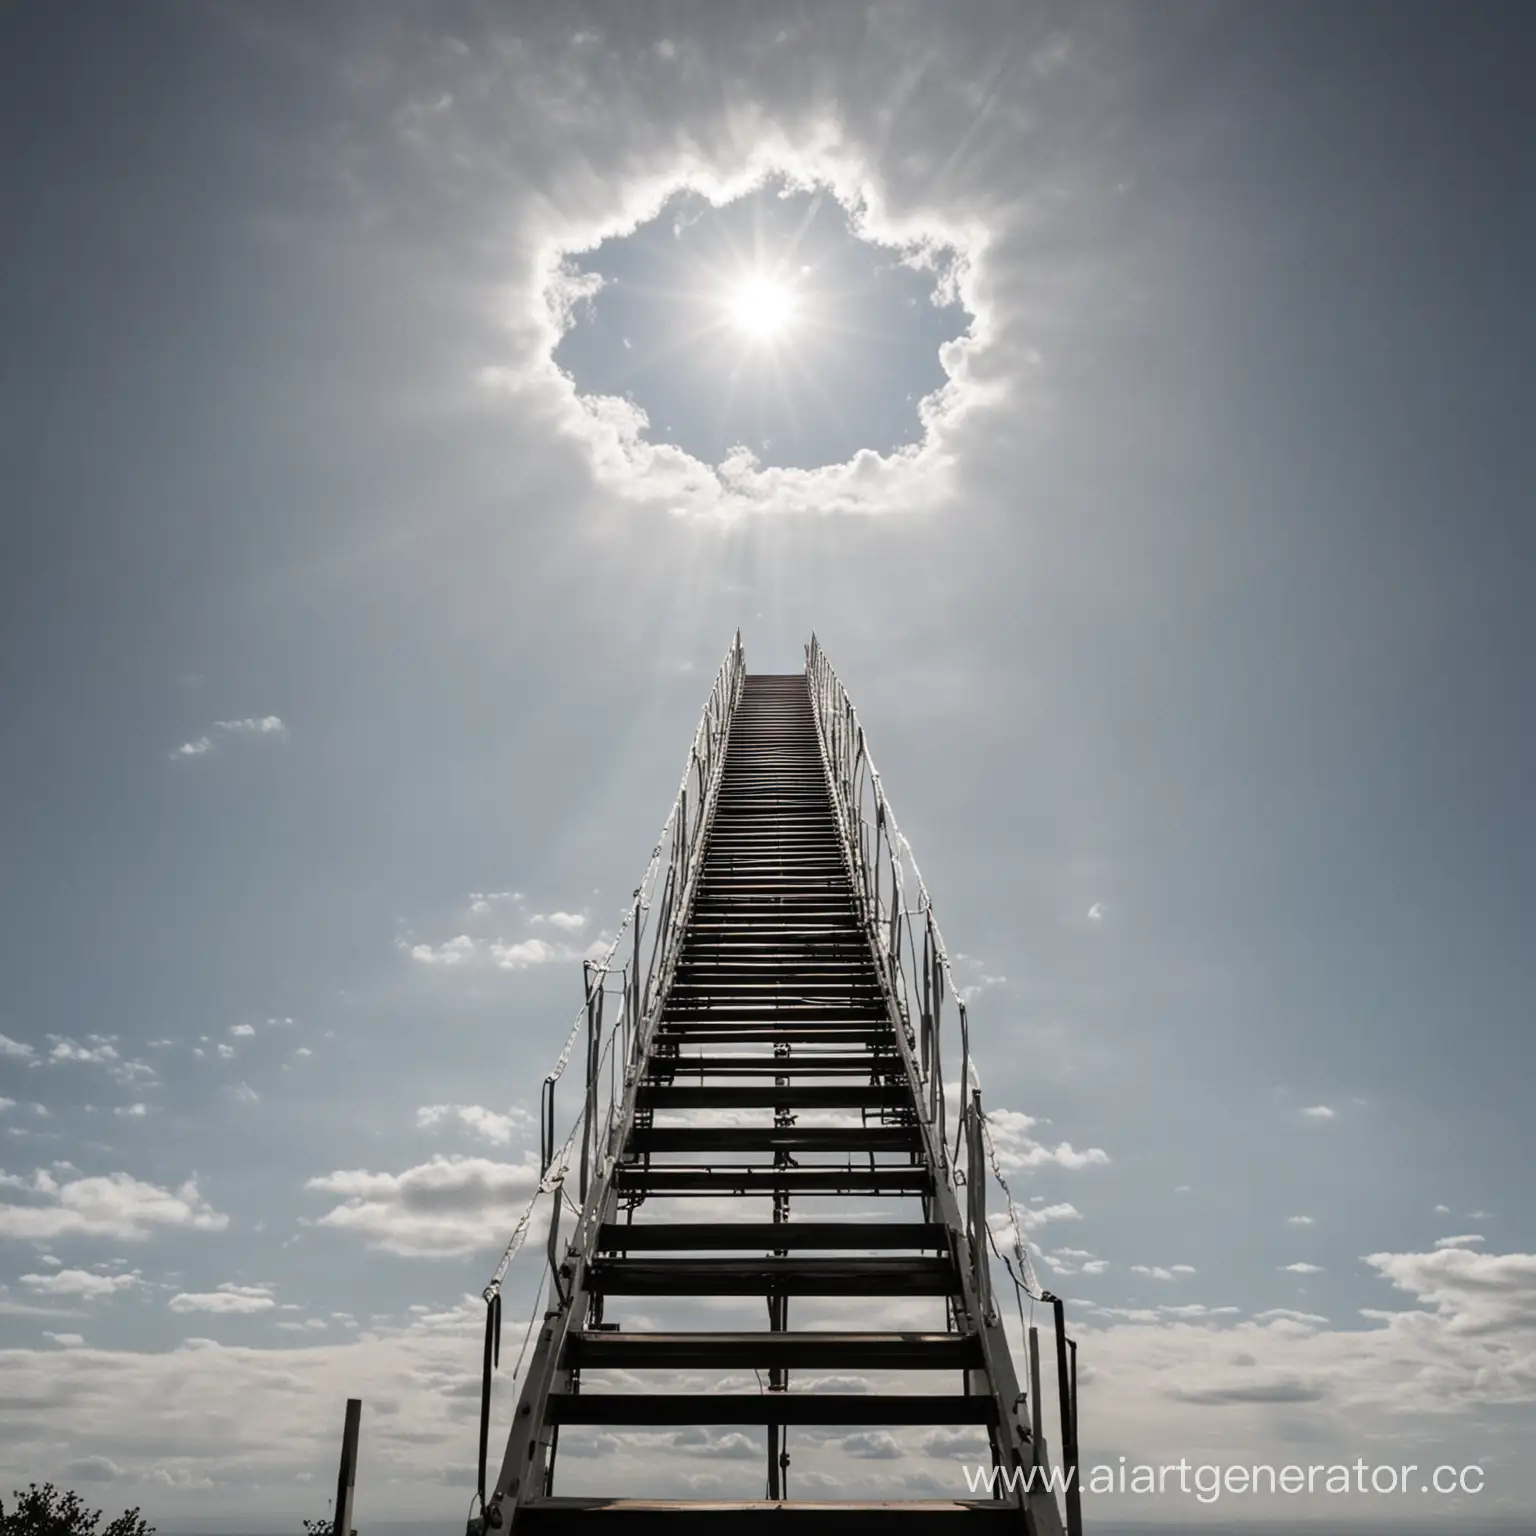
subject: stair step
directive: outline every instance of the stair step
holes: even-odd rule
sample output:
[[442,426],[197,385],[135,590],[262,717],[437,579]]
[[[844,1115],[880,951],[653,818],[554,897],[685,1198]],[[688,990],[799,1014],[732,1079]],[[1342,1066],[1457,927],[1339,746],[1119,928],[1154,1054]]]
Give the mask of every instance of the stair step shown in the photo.
[[641,1084],[637,1091],[637,1105],[643,1109],[803,1108],[890,1109],[912,1106],[912,1095],[904,1085],[845,1084],[822,1084],[775,1086],[771,1084],[703,1086]]
[[636,1128],[630,1132],[626,1153],[711,1152],[920,1152],[925,1145],[919,1126],[769,1127],[705,1126]]
[[597,1251],[656,1252],[680,1250],[761,1249],[775,1250],[844,1249],[910,1249],[949,1253],[950,1231],[943,1223],[791,1222],[605,1223],[600,1226],[596,1245]]
[[518,1531],[535,1536],[576,1536],[617,1531],[624,1536],[669,1536],[673,1532],[768,1532],[780,1536],[788,1529],[801,1536],[939,1536],[952,1531],[968,1536],[989,1532],[1022,1532],[1021,1513],[1016,1504],[988,1501],[832,1501],[828,1502],[774,1501],[678,1501],[588,1497],[532,1498],[518,1510]]
[[806,1368],[833,1370],[917,1369],[922,1370],[978,1368],[983,1358],[977,1336],[957,1333],[844,1333],[822,1332],[636,1333],[594,1331],[571,1334],[567,1348],[567,1364],[578,1367],[636,1369],[739,1369]]
[[651,1295],[936,1296],[952,1295],[958,1288],[951,1260],[921,1257],[794,1258],[760,1258],[632,1259],[596,1259],[586,1271],[589,1290],[601,1295]]
[[697,1194],[769,1195],[781,1192],[794,1199],[810,1195],[920,1195],[932,1189],[929,1170],[922,1165],[849,1168],[671,1168],[660,1166],[620,1165],[614,1173],[614,1187],[619,1194],[644,1194],[651,1197],[684,1197]]
[[551,1423],[601,1425],[735,1425],[764,1426],[774,1424],[855,1426],[894,1425],[980,1425],[996,1423],[996,1401],[989,1395],[887,1394],[794,1392],[712,1393],[609,1393],[587,1392],[549,1394],[546,1420]]

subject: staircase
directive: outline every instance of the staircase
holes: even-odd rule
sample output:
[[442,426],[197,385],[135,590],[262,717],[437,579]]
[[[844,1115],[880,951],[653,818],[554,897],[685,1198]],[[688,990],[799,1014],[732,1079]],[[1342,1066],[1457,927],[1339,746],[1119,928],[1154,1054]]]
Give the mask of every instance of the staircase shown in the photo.
[[[587,1238],[566,1264],[567,1299],[547,1316],[485,1525],[517,1533],[642,1533],[744,1526],[809,1533],[994,1531],[1059,1536],[1060,1520],[1050,1496],[850,1502],[793,1499],[794,1441],[802,1429],[978,1426],[996,1466],[1017,1465],[1030,1437],[997,1315],[979,1302],[955,1191],[934,1175],[938,1131],[920,1109],[911,1056],[877,958],[839,823],[805,676],[747,675],[734,713],[691,905],[634,1091],[632,1118],[609,1176],[592,1184]],[[562,1426],[739,1428],[762,1435],[763,1497],[730,1503],[556,1496],[553,1473]],[[821,1298],[867,1299],[873,1320],[892,1299],[929,1298],[930,1331],[796,1329],[796,1315]],[[763,1298],[763,1326],[746,1330],[631,1328],[605,1320],[612,1304],[708,1320],[720,1297]],[[755,1390],[644,1391],[630,1385],[648,1373],[756,1373]],[[795,1388],[833,1373],[894,1374],[891,1386],[861,1392]],[[925,1464],[965,1489],[959,1457]],[[732,1204],[763,1219],[719,1220]],[[604,1373],[617,1373],[624,1390],[601,1384]],[[903,1215],[870,1220],[870,1206]]]

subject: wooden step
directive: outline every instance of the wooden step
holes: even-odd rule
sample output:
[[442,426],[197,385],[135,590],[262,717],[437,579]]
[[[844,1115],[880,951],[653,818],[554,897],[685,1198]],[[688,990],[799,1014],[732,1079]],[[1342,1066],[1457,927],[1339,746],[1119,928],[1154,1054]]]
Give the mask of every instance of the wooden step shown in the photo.
[[908,1257],[852,1257],[848,1258],[761,1257],[751,1258],[632,1259],[595,1259],[586,1271],[589,1290],[601,1295],[698,1296],[711,1295],[870,1296],[947,1296],[958,1291],[953,1265],[948,1258]]
[[648,1500],[593,1497],[532,1498],[518,1510],[517,1531],[532,1536],[601,1536],[612,1531],[619,1536],[669,1536],[673,1533],[770,1533],[775,1536],[885,1536],[947,1536],[980,1536],[991,1533],[1025,1536],[1023,1517],[1017,1505],[990,1501],[705,1501]]
[[823,1332],[637,1333],[589,1331],[570,1334],[567,1346],[567,1364],[578,1367],[632,1369],[739,1369],[810,1368],[821,1370],[940,1370],[976,1368],[983,1361],[977,1336],[957,1333],[845,1333]]
[[551,1393],[547,1400],[547,1422],[564,1424],[660,1426],[693,1425],[824,1425],[847,1426],[982,1425],[997,1423],[996,1402],[990,1395],[961,1395],[787,1392],[719,1393],[610,1393],[585,1391],[577,1393]]
[[827,1222],[792,1221],[784,1222],[662,1222],[604,1223],[599,1228],[596,1247],[600,1252],[631,1252],[699,1251],[735,1249],[760,1250],[907,1249],[948,1254],[950,1247],[950,1230],[942,1223]]

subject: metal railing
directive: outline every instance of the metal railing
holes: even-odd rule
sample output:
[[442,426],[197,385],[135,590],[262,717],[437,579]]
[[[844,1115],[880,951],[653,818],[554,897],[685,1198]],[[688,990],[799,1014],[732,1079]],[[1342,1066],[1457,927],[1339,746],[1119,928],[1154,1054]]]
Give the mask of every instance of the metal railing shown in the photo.
[[[492,1372],[499,1363],[502,1285],[512,1261],[527,1240],[543,1201],[549,1200],[546,1280],[557,1311],[571,1304],[570,1269],[558,1253],[562,1205],[572,1201],[566,1186],[575,1165],[577,1224],[570,1237],[569,1249],[583,1253],[601,1202],[587,1202],[589,1188],[610,1175],[633,1111],[634,1086],[682,939],[713,800],[723,768],[727,738],[741,695],[746,666],[740,631],[736,632],[719,669],[690,747],[680,785],[640,883],[605,955],[583,961],[585,999],[540,1093],[540,1183],[514,1225],[512,1234],[483,1293],[487,1304],[477,1494],[484,1511]],[[563,1140],[557,1142],[556,1088],[582,1040],[586,1056],[581,1100]]]
[[[1075,1468],[1077,1448],[1075,1391],[1066,1391],[1068,1349],[1072,1351],[1071,1377],[1075,1383],[1075,1343],[1066,1337],[1061,1299],[1040,1286],[1028,1249],[1022,1216],[1001,1164],[983,1103],[967,1007],[935,915],[933,902],[909,844],[898,826],[851,699],[813,633],[806,654],[806,672],[833,791],[834,806],[852,859],[855,891],[916,1072],[920,1112],[936,1132],[939,1167],[934,1171],[948,1186],[964,1219],[970,1283],[989,1325],[1000,1322],[992,1280],[991,1255],[996,1252],[1020,1292],[1054,1308],[1061,1392],[1063,1465]],[[1011,1256],[1000,1251],[987,1217],[987,1184],[989,1172],[1005,1201],[1011,1232]],[[1080,1530],[1075,1471],[1067,1496],[1069,1530]],[[958,1076],[946,1076],[946,1062],[955,1066],[955,1035],[958,1039]],[[953,1032],[945,1022],[948,1003],[952,1005]]]

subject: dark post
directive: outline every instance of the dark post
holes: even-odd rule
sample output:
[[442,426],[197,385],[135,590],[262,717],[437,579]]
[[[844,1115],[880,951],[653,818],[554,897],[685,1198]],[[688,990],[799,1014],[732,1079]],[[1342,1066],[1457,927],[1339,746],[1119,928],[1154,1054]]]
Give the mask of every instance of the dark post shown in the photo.
[[1034,1466],[1043,1467],[1048,1465],[1043,1428],[1043,1418],[1038,1330],[1032,1324],[1028,1329],[1028,1347],[1029,1385]]
[[1062,1463],[1065,1486],[1067,1536],[1082,1536],[1082,1523],[1077,1465],[1078,1457],[1073,1378],[1068,1362],[1068,1342],[1065,1329],[1064,1304],[1061,1298],[1047,1293],[1054,1309],[1059,1402],[1062,1428]]
[[352,1536],[353,1499],[357,1461],[360,1418],[362,1404],[360,1399],[348,1399],[346,1404],[343,1440],[334,1512],[333,1536]]

